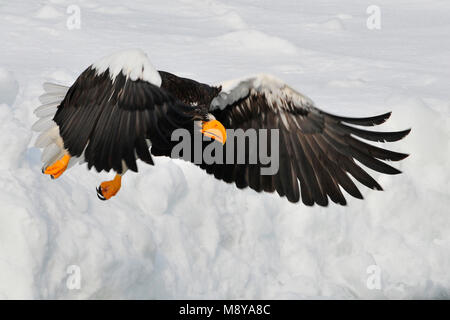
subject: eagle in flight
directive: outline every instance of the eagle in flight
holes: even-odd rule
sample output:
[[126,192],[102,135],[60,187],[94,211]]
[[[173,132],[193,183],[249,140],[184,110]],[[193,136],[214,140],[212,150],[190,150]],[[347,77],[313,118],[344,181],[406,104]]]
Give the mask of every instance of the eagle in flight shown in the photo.
[[[49,83],[44,84],[45,93],[40,98],[42,105],[34,111],[39,120],[33,125],[33,130],[41,132],[34,145],[42,149],[43,173],[57,179],[69,167],[78,162],[86,162],[89,169],[93,167],[99,172],[113,170],[116,174],[113,180],[101,183],[97,190],[98,197],[104,201],[117,194],[121,186],[121,177],[128,170],[137,172],[137,159],[154,166],[153,156],[174,157],[172,152],[177,143],[171,136],[175,130],[182,129],[208,137],[201,140],[201,151],[213,144],[222,149],[223,160],[230,151],[226,146],[231,138],[226,139],[227,129],[277,130],[279,140],[275,149],[271,139],[267,140],[265,148],[278,154],[278,170],[272,174],[262,174],[261,169],[267,165],[258,154],[256,162],[249,163],[251,145],[245,152],[244,161],[193,162],[217,179],[236,184],[239,189],[249,187],[258,192],[274,192],[294,203],[300,200],[306,205],[328,206],[329,200],[341,205],[347,204],[343,191],[356,198],[363,198],[353,179],[372,189],[383,189],[365,170],[363,166],[384,174],[397,174],[401,172],[381,160],[400,161],[409,155],[377,147],[363,141],[387,142],[398,141],[411,131],[383,132],[366,130],[359,127],[379,125],[387,120],[391,113],[361,118],[337,116],[317,108],[312,101],[273,76],[261,75],[226,82],[218,86],[211,86],[155,69],[144,52],[138,49],[119,52],[104,58],[88,67],[70,87]],[[259,149],[261,141],[258,137]]]

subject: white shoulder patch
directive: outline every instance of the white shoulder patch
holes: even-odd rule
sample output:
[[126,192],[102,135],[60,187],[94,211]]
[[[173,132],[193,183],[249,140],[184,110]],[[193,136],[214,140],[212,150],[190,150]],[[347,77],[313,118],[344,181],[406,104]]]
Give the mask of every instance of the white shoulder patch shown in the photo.
[[211,103],[211,110],[220,109],[222,110],[228,106],[241,99],[245,98],[248,94],[252,92],[260,94],[264,94],[271,104],[287,100],[293,101],[296,104],[304,106],[309,105],[314,105],[312,100],[291,88],[285,83],[279,79],[271,75],[265,74],[260,74],[251,77],[238,79],[227,81],[221,84],[222,89],[218,96],[213,99]]
[[161,78],[158,72],[151,63],[146,53],[139,49],[131,49],[127,50],[124,50],[105,57],[92,65],[96,70],[98,75],[109,69],[111,78],[113,81],[120,72],[125,76],[134,81],[140,79],[153,84],[159,87],[161,84]]

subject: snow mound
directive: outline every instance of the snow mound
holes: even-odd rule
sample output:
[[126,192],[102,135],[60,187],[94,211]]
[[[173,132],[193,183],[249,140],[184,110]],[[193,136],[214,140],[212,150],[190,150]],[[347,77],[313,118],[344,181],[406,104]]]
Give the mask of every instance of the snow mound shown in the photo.
[[320,26],[327,30],[334,31],[340,31],[345,30],[345,26],[342,20],[338,18],[334,18],[336,19],[331,19],[327,21],[320,24]]
[[275,54],[293,55],[297,53],[297,47],[287,40],[277,37],[268,35],[268,34],[255,30],[241,30],[228,33],[218,37],[211,42],[212,45],[217,46],[221,46],[225,51],[238,52],[245,52],[254,55],[268,54],[277,55]]
[[330,19],[320,23],[313,23],[307,24],[307,28],[308,27],[312,29],[322,31],[333,32],[342,31],[346,29],[343,19],[338,16],[338,17]]
[[49,5],[43,5],[34,15],[35,17],[41,19],[56,19],[61,17],[62,15],[58,10],[53,7]]
[[132,13],[132,11],[126,7],[122,6],[104,6],[106,7],[101,7],[95,8],[96,13],[97,12],[106,14],[111,15],[117,15],[128,14]]
[[0,104],[4,103],[12,106],[14,103],[19,90],[19,85],[12,72],[6,70],[0,67]]
[[219,14],[217,18],[220,21],[225,25],[235,30],[238,30],[247,29],[248,27],[247,23],[243,20],[242,16],[237,13],[237,12],[233,10],[230,10],[222,14]]

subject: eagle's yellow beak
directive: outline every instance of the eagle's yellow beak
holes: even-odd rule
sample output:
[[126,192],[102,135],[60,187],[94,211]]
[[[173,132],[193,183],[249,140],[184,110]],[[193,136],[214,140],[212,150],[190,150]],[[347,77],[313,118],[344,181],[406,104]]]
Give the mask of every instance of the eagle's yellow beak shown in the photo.
[[215,120],[210,120],[212,121],[202,122],[202,128],[201,132],[202,134],[220,142],[223,144],[225,144],[227,137],[226,130],[225,128],[219,121]]

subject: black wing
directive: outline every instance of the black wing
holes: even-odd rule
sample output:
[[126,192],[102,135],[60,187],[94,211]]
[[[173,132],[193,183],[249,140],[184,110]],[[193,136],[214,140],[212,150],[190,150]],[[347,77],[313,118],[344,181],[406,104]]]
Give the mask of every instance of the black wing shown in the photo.
[[348,174],[369,188],[382,190],[381,186],[354,160],[376,171],[387,174],[399,174],[399,170],[379,160],[400,161],[408,155],[379,148],[361,141],[358,137],[366,140],[383,142],[398,141],[408,134],[410,130],[395,132],[376,132],[359,129],[350,125],[371,126],[381,124],[389,118],[390,113],[368,118],[354,118],[340,117],[326,113],[316,108],[311,100],[292,89],[280,81],[266,76],[260,76],[232,84],[229,90],[223,90],[212,102],[212,113],[226,128],[257,129],[279,129],[279,170],[274,176],[260,175],[261,163],[253,164],[202,164],[201,167],[214,176],[229,183],[233,182],[240,188],[249,187],[257,191],[276,192],[281,196],[286,196],[289,201],[298,203],[300,196],[304,204],[309,205],[316,203],[322,206],[328,205],[328,198],[337,203],[345,205],[346,201],[340,187],[354,197],[362,199],[362,195]]
[[149,151],[148,139],[154,147],[163,150],[171,147],[171,132],[177,128],[189,128],[193,126],[194,113],[195,109],[182,103],[165,90],[141,79],[133,81],[121,73],[112,80],[108,70],[98,75],[94,67],[89,67],[79,77],[69,90],[59,106],[54,118],[59,128],[65,147],[72,156],[81,156],[84,152],[84,158],[89,168],[94,167],[99,171],[112,169],[121,174],[124,162],[130,170],[137,171],[136,157],[148,163],[154,164]]

